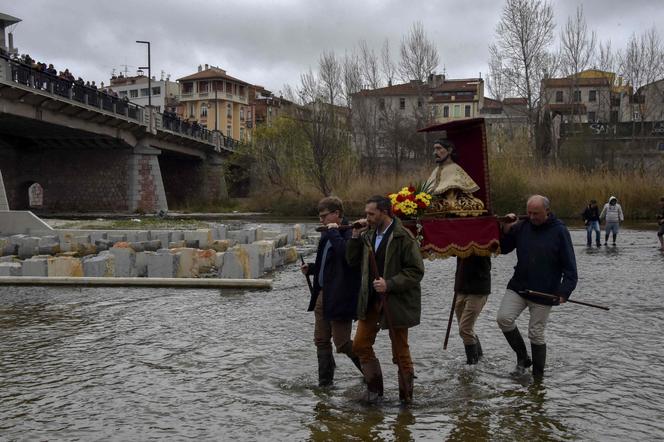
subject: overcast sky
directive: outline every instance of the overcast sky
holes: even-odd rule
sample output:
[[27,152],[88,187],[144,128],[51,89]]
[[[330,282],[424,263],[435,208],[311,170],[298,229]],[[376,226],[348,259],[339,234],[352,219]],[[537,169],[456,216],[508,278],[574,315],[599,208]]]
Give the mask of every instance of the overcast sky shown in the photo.
[[[107,83],[114,68],[119,73],[127,64],[130,75],[147,63],[146,48],[134,40],[150,40],[152,48],[152,72],[158,79],[162,70],[174,79],[196,72],[197,65],[206,63],[222,67],[230,75],[250,83],[263,85],[274,92],[280,91],[284,84],[297,85],[301,73],[316,65],[321,52],[333,50],[340,55],[355,48],[362,39],[378,51],[387,37],[395,54],[402,38],[416,21],[422,22],[430,40],[437,45],[441,62],[438,72],[446,71],[448,78],[474,77],[487,72],[488,45],[495,37],[495,30],[503,5],[502,0],[466,0],[446,1],[394,0],[388,1],[366,0],[283,0],[163,1],[16,0],[1,2],[0,11],[24,20],[14,28],[14,40],[21,53],[28,53],[35,59],[54,64],[58,71],[68,67],[73,74],[88,80]],[[596,30],[600,41],[611,40],[613,49],[621,49],[630,35],[654,26],[664,36],[664,2],[660,0],[588,0],[582,1],[560,0],[553,3],[558,35],[568,16],[574,13],[578,4],[582,4],[589,27]]]

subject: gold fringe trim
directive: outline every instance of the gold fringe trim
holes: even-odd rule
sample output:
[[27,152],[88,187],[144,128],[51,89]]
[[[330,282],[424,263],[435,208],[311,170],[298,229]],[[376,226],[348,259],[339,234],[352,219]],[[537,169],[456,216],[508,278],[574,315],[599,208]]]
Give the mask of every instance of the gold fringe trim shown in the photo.
[[462,258],[466,258],[473,255],[479,256],[494,257],[500,255],[500,244],[498,240],[493,240],[486,244],[479,244],[473,241],[463,247],[453,243],[444,248],[440,248],[432,244],[428,244],[420,249],[423,257],[430,260],[439,259],[445,259],[453,256],[457,256]]

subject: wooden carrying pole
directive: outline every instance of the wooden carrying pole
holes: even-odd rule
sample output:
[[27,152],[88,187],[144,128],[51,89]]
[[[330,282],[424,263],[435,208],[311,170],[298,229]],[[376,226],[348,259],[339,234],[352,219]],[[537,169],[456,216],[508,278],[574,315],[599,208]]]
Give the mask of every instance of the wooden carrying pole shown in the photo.
[[[559,296],[549,294],[532,290],[524,290],[525,293],[553,300],[558,300]],[[610,308],[606,306],[599,305],[580,301],[569,299],[567,299],[566,302],[578,304],[595,308],[606,310],[610,310]]]
[[[305,276],[310,293],[313,297],[314,294],[314,289],[312,283],[310,279],[310,276],[305,274]],[[302,254],[299,254],[302,265],[306,265],[305,264]]]

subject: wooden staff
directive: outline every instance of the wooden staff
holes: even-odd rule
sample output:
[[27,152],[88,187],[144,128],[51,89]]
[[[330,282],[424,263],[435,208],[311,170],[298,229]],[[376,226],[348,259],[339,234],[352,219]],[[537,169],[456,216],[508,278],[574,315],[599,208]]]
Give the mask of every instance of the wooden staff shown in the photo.
[[[549,294],[532,290],[523,290],[524,293],[549,299],[556,301],[561,297]],[[567,299],[566,303],[567,302],[578,304],[601,309],[609,311],[610,309],[609,307],[595,304],[579,301],[571,299]]]
[[[367,226],[363,224],[358,222],[354,222],[353,224],[348,224],[340,225],[336,228],[341,231],[352,229],[360,229],[364,227],[366,227]],[[324,226],[318,226],[315,230],[315,231],[320,232],[325,232],[329,230],[327,226],[322,225]]]
[[[310,292],[310,293],[313,297],[314,293],[314,289],[312,283],[308,274],[303,275],[305,276]],[[302,265],[305,265],[305,262],[303,258],[302,254],[299,254]]]
[[[453,296],[452,305],[449,316],[443,349],[446,350],[447,348],[453,320],[455,309],[457,297],[456,282],[456,274],[455,277],[455,287]],[[463,266],[458,260],[457,265],[461,265],[459,273],[459,279],[461,279],[463,275],[462,276],[463,270]]]

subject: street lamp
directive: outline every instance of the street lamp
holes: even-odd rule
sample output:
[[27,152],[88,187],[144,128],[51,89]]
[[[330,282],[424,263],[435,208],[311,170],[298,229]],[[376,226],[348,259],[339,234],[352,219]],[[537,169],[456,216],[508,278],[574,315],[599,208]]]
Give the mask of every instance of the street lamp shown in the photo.
[[146,67],[138,67],[138,69],[147,69],[148,73],[148,105],[151,109],[152,105],[151,104],[151,97],[152,93],[151,84],[151,67],[150,46],[150,42],[148,41],[136,41],[136,43],[146,44],[147,45],[148,55],[148,66]]

